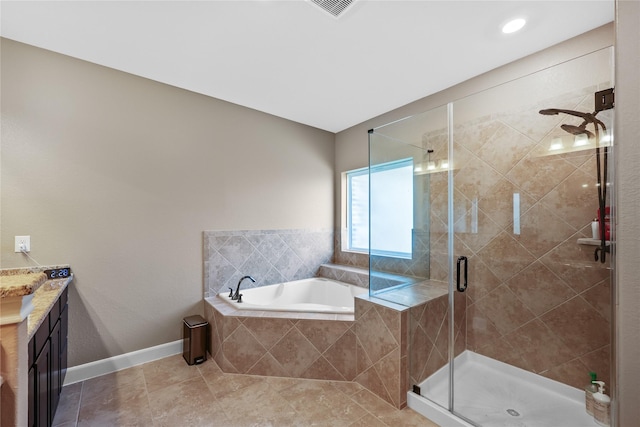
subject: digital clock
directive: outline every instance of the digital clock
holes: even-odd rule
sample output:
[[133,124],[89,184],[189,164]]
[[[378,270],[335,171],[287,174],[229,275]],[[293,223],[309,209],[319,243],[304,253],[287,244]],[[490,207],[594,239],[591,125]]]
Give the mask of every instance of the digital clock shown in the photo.
[[71,273],[71,269],[68,267],[64,267],[66,268],[49,269],[44,271],[44,272],[47,276],[48,279],[62,279],[70,277]]

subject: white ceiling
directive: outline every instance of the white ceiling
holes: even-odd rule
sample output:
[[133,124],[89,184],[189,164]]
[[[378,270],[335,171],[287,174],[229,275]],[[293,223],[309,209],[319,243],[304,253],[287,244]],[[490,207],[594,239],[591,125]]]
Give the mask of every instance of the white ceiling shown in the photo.
[[[235,103],[332,132],[336,132],[612,21],[614,17],[614,0],[528,1],[441,1],[359,0],[337,19],[306,0],[202,1],[4,1],[0,3],[1,33],[4,37]],[[505,35],[500,32],[501,24],[516,16],[526,17],[529,24],[519,33]]]

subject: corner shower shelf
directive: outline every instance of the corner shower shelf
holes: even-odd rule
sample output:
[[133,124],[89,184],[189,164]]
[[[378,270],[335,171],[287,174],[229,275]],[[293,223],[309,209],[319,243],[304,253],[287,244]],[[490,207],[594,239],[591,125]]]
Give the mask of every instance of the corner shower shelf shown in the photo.
[[[577,241],[578,244],[585,245],[596,246],[600,246],[601,242],[599,239],[587,238],[578,238]],[[610,241],[606,241],[606,246],[610,246]]]

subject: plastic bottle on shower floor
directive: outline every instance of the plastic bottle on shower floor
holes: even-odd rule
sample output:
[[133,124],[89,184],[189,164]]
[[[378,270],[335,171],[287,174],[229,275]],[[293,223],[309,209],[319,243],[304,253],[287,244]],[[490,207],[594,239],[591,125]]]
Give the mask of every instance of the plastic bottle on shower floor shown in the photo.
[[593,394],[598,391],[598,386],[593,382],[597,380],[596,372],[589,372],[590,377],[591,379],[589,384],[585,388],[585,406],[587,414],[592,416],[595,414],[593,413],[594,401]]
[[607,427],[610,426],[610,400],[609,396],[604,393],[605,389],[604,390],[605,383],[601,381],[595,381],[595,383],[599,385],[599,391],[593,394],[594,402],[594,419],[597,424]]

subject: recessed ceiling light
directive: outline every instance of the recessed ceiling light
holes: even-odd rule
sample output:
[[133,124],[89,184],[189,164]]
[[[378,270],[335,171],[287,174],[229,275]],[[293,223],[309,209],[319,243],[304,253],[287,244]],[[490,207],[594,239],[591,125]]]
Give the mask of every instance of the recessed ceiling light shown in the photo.
[[526,20],[522,18],[518,18],[510,21],[505,24],[502,28],[502,32],[506,34],[514,33],[515,32],[521,29],[525,26],[526,22]]

